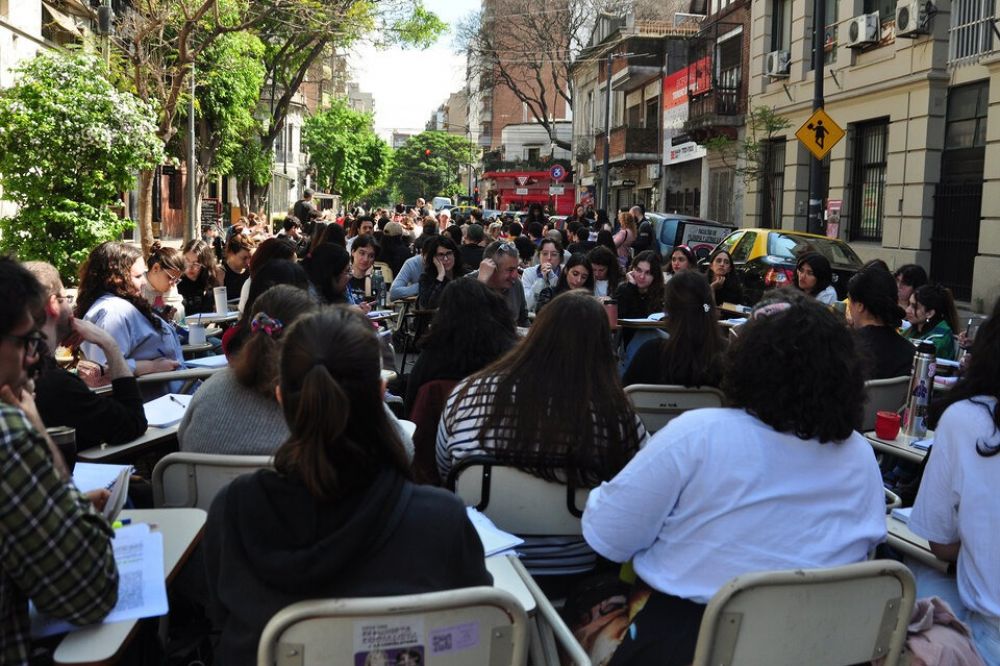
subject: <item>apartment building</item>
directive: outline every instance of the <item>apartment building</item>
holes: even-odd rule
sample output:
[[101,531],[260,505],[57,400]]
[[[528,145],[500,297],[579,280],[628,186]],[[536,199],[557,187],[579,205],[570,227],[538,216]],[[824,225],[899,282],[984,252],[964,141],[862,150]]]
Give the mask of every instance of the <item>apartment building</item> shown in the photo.
[[[951,287],[957,298],[977,309],[991,306],[1000,286],[1000,161],[1000,137],[1000,55],[995,31],[996,3],[990,0],[828,0],[824,43],[826,112],[847,132],[823,163],[823,188],[828,207],[840,205],[841,217],[838,233],[866,258],[882,257],[892,266],[915,261],[928,268],[932,279]],[[765,0],[754,5],[750,46],[750,106],[768,105],[791,122],[788,131],[769,142],[765,151],[768,178],[750,186],[744,208],[745,225],[806,229],[810,156],[793,135],[811,114],[814,75],[812,64],[813,0]],[[773,183],[775,206],[766,205],[771,194],[758,183]]]

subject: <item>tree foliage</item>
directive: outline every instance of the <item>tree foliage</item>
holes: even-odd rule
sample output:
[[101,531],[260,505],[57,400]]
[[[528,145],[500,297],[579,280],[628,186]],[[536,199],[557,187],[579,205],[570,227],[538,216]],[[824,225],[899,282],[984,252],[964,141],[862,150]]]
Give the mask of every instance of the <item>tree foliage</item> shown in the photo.
[[372,115],[358,112],[349,108],[344,100],[337,100],[330,107],[306,119],[303,129],[303,143],[310,155],[310,160],[316,169],[316,180],[319,185],[340,194],[344,202],[353,202],[383,185],[388,175],[391,153],[389,146],[374,132]]
[[0,251],[15,253],[21,260],[42,259],[55,265],[66,280],[71,280],[88,251],[98,243],[116,238],[132,222],[119,218],[112,209],[120,192],[133,186],[135,170],[150,168],[163,160],[163,147],[157,136],[155,107],[129,93],[117,91],[107,78],[102,62],[85,55],[41,54],[19,68],[19,82],[0,95],[0,175],[5,197],[21,206],[15,218],[5,219],[0,234]]
[[389,179],[394,189],[404,201],[414,201],[419,197],[429,199],[435,196],[452,196],[462,191],[459,175],[459,166],[469,164],[476,160],[476,146],[465,137],[440,131],[425,131],[408,139],[395,153]]

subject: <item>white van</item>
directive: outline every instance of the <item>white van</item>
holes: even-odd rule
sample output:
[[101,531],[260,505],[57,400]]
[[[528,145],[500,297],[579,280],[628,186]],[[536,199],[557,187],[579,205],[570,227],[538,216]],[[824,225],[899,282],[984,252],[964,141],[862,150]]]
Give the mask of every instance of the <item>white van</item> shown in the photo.
[[444,207],[453,205],[452,199],[448,197],[443,197],[439,196],[433,198],[431,203],[432,207],[435,212],[440,210]]

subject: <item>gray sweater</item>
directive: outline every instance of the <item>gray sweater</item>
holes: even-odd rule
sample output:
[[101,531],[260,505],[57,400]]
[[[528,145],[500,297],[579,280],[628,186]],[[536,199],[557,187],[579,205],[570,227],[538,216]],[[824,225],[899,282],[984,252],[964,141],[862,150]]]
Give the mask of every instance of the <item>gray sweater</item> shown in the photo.
[[[200,453],[246,455],[273,455],[277,448],[289,438],[289,431],[281,408],[277,402],[241,385],[230,367],[211,375],[196,391],[179,426],[178,438],[181,451]],[[386,413],[401,439],[409,459],[413,458],[413,441],[386,406]]]

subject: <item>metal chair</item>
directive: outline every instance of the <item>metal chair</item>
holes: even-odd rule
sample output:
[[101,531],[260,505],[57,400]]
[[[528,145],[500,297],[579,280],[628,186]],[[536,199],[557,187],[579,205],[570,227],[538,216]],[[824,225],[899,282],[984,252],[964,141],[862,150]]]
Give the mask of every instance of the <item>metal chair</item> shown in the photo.
[[883,666],[896,666],[900,659],[915,598],[915,584],[911,572],[898,561],[875,560],[833,568],[753,573],[739,576],[725,584],[710,600],[702,620],[692,666],[736,666],[766,664],[809,664],[813,666],[842,666],[884,658]]
[[662,428],[672,419],[689,410],[703,408],[721,407],[725,405],[725,396],[719,389],[708,387],[688,387],[677,385],[634,384],[625,388],[625,392],[648,432],[653,433]]
[[890,378],[865,381],[867,396],[864,411],[861,432],[874,430],[877,411],[897,411],[905,404],[910,377],[907,375]]
[[511,593],[491,587],[473,587],[430,593],[384,597],[303,601],[288,606],[271,618],[261,635],[258,650],[257,666],[355,666],[360,663],[371,664],[401,663],[400,654],[420,657],[419,663],[429,666],[464,666],[470,664],[489,666],[523,666],[527,662],[528,622],[525,611]]
[[269,456],[231,455],[176,452],[167,455],[155,465],[152,479],[154,508],[177,507],[194,507],[208,510],[216,494],[238,476],[270,467],[273,459]]

